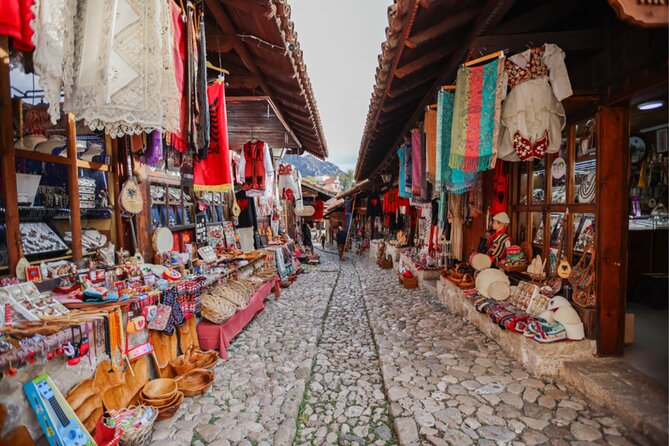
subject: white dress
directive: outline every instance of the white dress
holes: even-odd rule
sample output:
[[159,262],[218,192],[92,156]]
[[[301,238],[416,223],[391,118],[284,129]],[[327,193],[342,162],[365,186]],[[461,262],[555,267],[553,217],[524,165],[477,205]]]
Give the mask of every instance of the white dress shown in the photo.
[[554,153],[559,150],[561,143],[561,132],[565,125],[566,117],[561,101],[573,94],[564,60],[565,54],[556,44],[546,44],[540,47],[532,48],[506,59],[504,75],[511,90],[502,104],[502,111],[501,115],[502,129],[498,158],[507,161],[517,161],[541,158],[547,153]]

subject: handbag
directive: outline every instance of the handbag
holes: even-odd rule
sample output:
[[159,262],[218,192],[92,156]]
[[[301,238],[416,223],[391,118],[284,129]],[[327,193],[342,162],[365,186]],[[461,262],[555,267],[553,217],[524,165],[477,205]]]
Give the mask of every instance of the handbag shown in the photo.
[[127,326],[127,333],[132,334],[136,334],[144,330],[146,326],[146,320],[144,316],[136,316],[128,321]]
[[584,249],[583,254],[578,263],[573,267],[568,279],[573,288],[572,300],[579,306],[583,308],[592,308],[596,307],[596,294],[595,289],[596,281],[596,277],[594,269],[595,257],[594,245],[588,244]]
[[172,307],[158,303],[155,316],[149,323],[149,329],[153,330],[162,331],[166,329],[171,315]]

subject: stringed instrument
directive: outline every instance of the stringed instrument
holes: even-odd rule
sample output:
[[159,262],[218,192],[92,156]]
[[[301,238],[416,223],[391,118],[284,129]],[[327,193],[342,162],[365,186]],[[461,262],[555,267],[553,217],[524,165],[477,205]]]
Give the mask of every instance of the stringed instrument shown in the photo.
[[134,176],[130,176],[123,185],[120,194],[120,203],[124,216],[129,220],[130,224],[134,251],[133,255],[139,264],[145,263],[142,255],[138,250],[138,244],[134,224],[134,215],[141,213],[144,208],[144,201],[138,182]]
[[566,226],[569,213],[569,210],[567,209],[564,214],[561,226],[562,231],[560,244],[556,258],[556,264],[554,274],[562,279],[567,279],[571,273],[572,268],[571,265],[565,256],[566,246],[566,239],[567,235]]

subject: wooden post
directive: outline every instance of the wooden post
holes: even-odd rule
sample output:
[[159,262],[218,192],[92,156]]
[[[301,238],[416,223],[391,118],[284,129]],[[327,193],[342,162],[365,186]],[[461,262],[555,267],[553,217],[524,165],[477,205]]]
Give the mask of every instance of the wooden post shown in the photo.
[[15,151],[13,144],[13,135],[12,126],[13,118],[10,91],[9,62],[9,45],[7,36],[0,35],[0,57],[2,61],[0,65],[0,118],[0,148],[2,155],[2,178],[5,197],[5,210],[6,240],[9,258],[9,271],[11,275],[15,274],[15,268],[22,251],[19,224],[18,199],[17,191]]
[[629,121],[628,109],[624,107],[601,107],[599,111],[599,138],[600,144],[597,163],[596,218],[596,287],[598,318],[597,354],[601,356],[622,355],[624,347],[624,323],[626,298],[627,232],[628,219]]
[[82,256],[81,229],[80,199],[79,192],[79,180],[77,162],[76,133],[76,123],[73,113],[67,113],[67,137],[68,175],[68,190],[70,205],[70,219],[72,238],[71,244],[72,258],[74,262],[81,260]]

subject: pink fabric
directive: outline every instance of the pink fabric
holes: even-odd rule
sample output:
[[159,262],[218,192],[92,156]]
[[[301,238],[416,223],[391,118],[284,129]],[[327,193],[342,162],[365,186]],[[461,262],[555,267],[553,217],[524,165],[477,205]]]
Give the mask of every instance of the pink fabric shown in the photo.
[[205,320],[202,320],[197,326],[197,331],[200,348],[203,350],[219,350],[221,359],[227,359],[228,355],[226,350],[230,343],[245,327],[257,314],[264,310],[264,301],[269,295],[273,288],[276,296],[277,300],[281,291],[279,286],[280,280],[278,276],[260,286],[252,296],[246,308],[239,310],[236,314],[223,324],[219,325]]
[[483,66],[470,68],[469,87],[469,107],[466,137],[465,160],[470,160],[474,160],[474,166],[470,170],[466,161],[463,170],[468,171],[476,171],[480,154],[480,142],[482,98],[481,96],[483,87]]
[[423,170],[421,154],[421,131],[413,129],[411,133],[412,161],[412,177],[411,192],[414,197],[421,195],[421,189],[423,173]]

